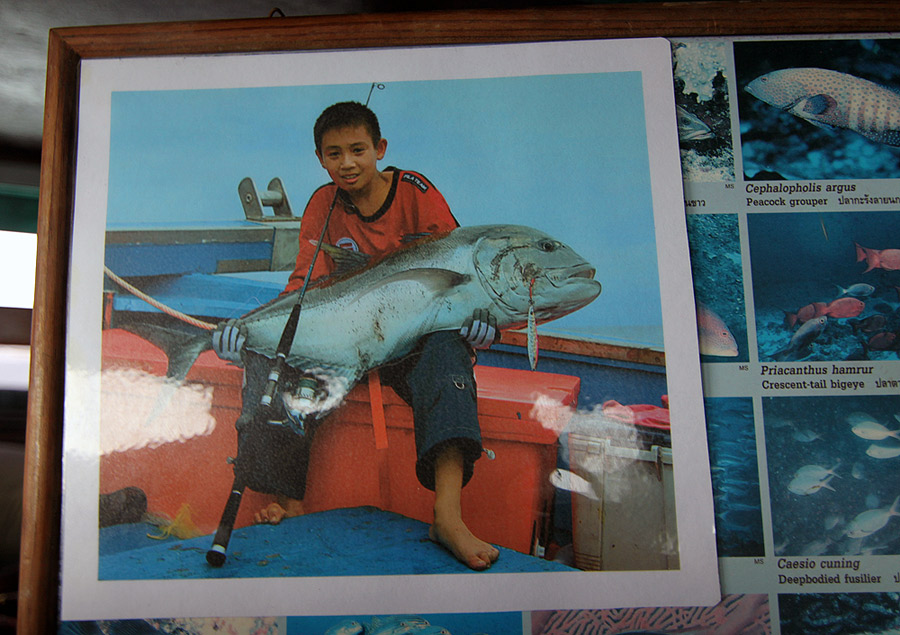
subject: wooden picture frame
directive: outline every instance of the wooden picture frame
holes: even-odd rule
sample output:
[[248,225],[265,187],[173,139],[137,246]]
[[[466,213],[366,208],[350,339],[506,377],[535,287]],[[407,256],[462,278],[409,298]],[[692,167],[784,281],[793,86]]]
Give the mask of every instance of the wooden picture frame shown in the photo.
[[481,10],[262,19],[53,29],[50,34],[39,206],[37,275],[32,330],[32,347],[18,616],[19,633],[53,632],[56,628],[58,598],[62,436],[65,359],[65,321],[74,178],[74,162],[80,61],[90,59],[310,50],[645,37],[651,36],[678,37],[798,34],[874,33],[890,31],[900,25],[900,11],[888,0],[855,3],[804,0],[800,1],[642,3],[513,10]]

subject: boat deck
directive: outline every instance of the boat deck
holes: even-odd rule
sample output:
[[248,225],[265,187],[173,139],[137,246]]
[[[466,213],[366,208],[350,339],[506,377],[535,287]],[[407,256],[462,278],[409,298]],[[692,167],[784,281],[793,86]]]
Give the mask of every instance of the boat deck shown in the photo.
[[[159,535],[158,528],[148,524],[117,525],[100,530],[99,579],[104,580],[239,578],[438,574],[472,573],[446,550],[428,539],[428,525],[420,521],[372,507],[354,507],[327,511],[286,519],[279,525],[254,525],[235,530],[229,544],[227,561],[220,569],[207,564],[205,556],[212,542],[211,535],[182,540],[172,537],[162,540],[148,539],[147,534]],[[576,571],[567,566],[500,547],[501,556],[487,574],[553,571]]]

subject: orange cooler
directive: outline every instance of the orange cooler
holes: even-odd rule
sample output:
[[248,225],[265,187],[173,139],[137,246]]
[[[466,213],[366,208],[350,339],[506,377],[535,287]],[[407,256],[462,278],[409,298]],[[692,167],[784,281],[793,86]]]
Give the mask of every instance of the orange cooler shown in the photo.
[[[478,409],[484,447],[495,455],[493,461],[484,455],[476,464],[474,476],[463,491],[463,515],[474,534],[490,542],[525,553],[541,554],[542,536],[549,526],[553,497],[549,476],[556,467],[557,435],[576,405],[581,380],[574,376],[477,366]],[[347,507],[372,506],[429,523],[432,518],[433,493],[421,486],[415,475],[415,445],[411,410],[389,387],[382,390],[386,427],[374,427],[368,387],[365,381],[353,389],[342,406],[317,431],[311,455],[305,507],[307,513]],[[174,517],[184,504],[189,504],[193,521],[203,533],[212,533],[218,524],[234,475],[226,459],[236,454],[237,435],[233,425],[240,411],[241,370],[206,352],[195,363],[188,378],[212,389],[210,412],[215,422],[211,431],[184,441],[172,441],[149,447],[109,452],[101,457],[101,494],[128,486],[139,486],[147,495],[149,512]],[[166,357],[157,347],[126,331],[109,329],[103,335],[103,370],[138,369],[157,376],[165,373]],[[253,513],[273,500],[270,496],[246,491],[235,527],[250,525]],[[117,418],[132,415],[127,412],[110,412],[101,405],[103,425],[115,425]],[[132,403],[154,397],[150,395],[128,396]],[[121,397],[103,400],[102,404],[121,403]]]

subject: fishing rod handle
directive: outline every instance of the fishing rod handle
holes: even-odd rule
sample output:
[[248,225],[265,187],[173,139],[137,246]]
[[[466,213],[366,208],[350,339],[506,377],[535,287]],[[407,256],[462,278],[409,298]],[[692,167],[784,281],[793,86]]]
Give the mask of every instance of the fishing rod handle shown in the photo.
[[276,393],[281,374],[285,365],[285,354],[278,353],[270,370],[267,379],[267,383],[260,399],[260,406],[267,409],[271,407]]
[[207,551],[206,560],[211,566],[221,567],[226,559],[226,551],[234,526],[245,486],[236,479],[226,504],[211,548]]

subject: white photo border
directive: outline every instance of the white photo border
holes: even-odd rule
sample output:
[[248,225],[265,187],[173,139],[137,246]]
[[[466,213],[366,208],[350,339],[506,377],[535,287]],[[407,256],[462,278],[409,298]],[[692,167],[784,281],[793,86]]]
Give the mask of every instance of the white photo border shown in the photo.
[[[61,616],[64,620],[107,619],[171,616],[325,615],[408,612],[426,613],[713,605],[720,597],[700,373],[675,117],[669,42],[661,38],[648,39],[383,49],[370,50],[84,60],[81,66],[75,193],[67,325],[62,525]],[[98,581],[97,514],[98,487],[102,270],[109,168],[111,95],[113,91],[293,85],[308,83],[369,83],[374,76],[381,82],[623,71],[640,71],[642,78],[656,235],[668,389],[672,421],[680,569],[676,571],[583,572],[484,575],[356,577],[132,581]]]

